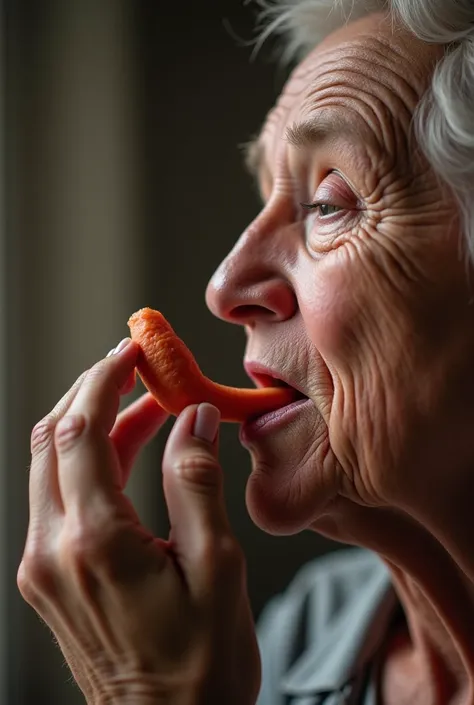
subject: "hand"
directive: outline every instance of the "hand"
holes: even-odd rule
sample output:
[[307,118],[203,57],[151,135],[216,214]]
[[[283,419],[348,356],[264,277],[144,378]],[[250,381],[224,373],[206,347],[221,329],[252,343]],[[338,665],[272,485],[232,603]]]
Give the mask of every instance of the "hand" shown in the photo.
[[30,481],[30,521],[24,555],[17,574],[20,592],[52,630],[88,703],[139,705],[160,703],[189,705],[255,704],[260,682],[260,663],[245,581],[245,568],[242,553],[231,531],[224,506],[221,470],[217,459],[219,411],[207,404],[186,408],[176,422],[168,440],[163,461],[164,488],[171,527],[170,541],[159,540],[143,527],[131,503],[123,492],[136,454],[166,420],[167,415],[147,393],[117,417],[120,395],[134,385],[134,370],[138,349],[131,341],[120,352],[101,361],[81,377],[50,414],[33,429]]

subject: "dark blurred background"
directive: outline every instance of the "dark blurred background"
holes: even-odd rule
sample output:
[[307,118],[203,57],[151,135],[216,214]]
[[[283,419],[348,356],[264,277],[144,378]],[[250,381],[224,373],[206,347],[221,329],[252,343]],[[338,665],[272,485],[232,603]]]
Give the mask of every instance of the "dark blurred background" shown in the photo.
[[[73,705],[83,702],[46,627],[23,602],[16,588],[16,573],[25,540],[28,517],[29,436],[32,425],[47,413],[83,370],[91,365],[128,333],[126,322],[131,312],[145,305],[161,309],[193,351],[205,373],[222,383],[251,386],[242,368],[244,331],[215,320],[206,309],[203,292],[211,274],[260,207],[256,190],[244,170],[239,146],[257,133],[286,76],[270,57],[276,48],[270,43],[251,61],[256,10],[241,0],[160,2],[153,0],[4,0],[2,11],[2,178],[4,182],[0,264],[2,271],[0,297],[0,451],[1,494],[0,597],[0,704],[9,705]],[[222,427],[221,457],[226,476],[226,494],[233,527],[247,554],[249,591],[256,617],[267,599],[285,586],[302,562],[336,546],[310,533],[285,539],[265,535],[250,522],[244,504],[244,489],[250,466],[247,452],[239,446],[236,425]],[[161,492],[160,459],[170,426],[143,452],[128,489],[144,522],[160,535],[167,535],[167,520]]]

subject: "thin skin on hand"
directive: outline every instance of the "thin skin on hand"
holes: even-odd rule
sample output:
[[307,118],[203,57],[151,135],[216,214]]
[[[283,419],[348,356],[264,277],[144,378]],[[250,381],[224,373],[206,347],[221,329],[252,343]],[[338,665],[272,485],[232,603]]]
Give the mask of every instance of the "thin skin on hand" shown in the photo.
[[270,387],[255,389],[245,389],[221,385],[204,376],[192,354],[185,344],[177,335],[161,313],[150,308],[142,308],[131,316],[128,322],[132,339],[140,345],[140,351],[137,361],[137,370],[144,384],[161,406],[168,412],[177,416],[190,404],[205,402],[211,403],[220,410],[222,421],[241,423],[254,416],[258,416],[286,405],[295,400],[296,394],[294,388]]
[[16,579],[20,592],[54,634],[88,705],[185,705],[255,705],[260,684],[260,659],[245,578],[245,559],[229,524],[223,492],[223,474],[218,457],[218,433],[212,443],[194,433],[199,409],[191,406],[177,419],[166,442],[162,464],[163,489],[171,531],[168,540],[153,535],[140,521],[131,501],[123,492],[137,454],[166,421],[167,415],[147,394],[118,413],[126,384],[136,365],[139,348],[132,340],[115,354],[103,359],[88,370],[32,432],[29,493],[30,517],[25,548]]

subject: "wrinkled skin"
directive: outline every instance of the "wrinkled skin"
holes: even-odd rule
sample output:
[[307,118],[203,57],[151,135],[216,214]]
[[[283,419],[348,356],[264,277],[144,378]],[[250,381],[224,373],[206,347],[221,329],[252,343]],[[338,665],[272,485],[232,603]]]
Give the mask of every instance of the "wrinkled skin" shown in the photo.
[[[246,586],[244,557],[228,523],[222,488],[222,472],[217,459],[219,413],[213,406],[204,404],[204,420],[215,421],[203,436],[203,423],[197,419],[197,405],[188,406],[178,418],[167,441],[163,461],[163,482],[171,529],[169,541],[154,537],[142,524],[124,490],[137,452],[160,428],[169,416],[147,393],[117,415],[120,397],[134,387],[138,345],[130,340],[127,348],[101,361],[82,375],[56,406],[32,431],[30,482],[30,520],[24,554],[18,572],[18,585],[22,594],[52,631],[89,705],[254,705],[260,682],[260,662]],[[73,428],[63,425],[75,421]]]
[[[448,491],[447,462],[451,463],[453,446],[462,461],[467,427],[472,421],[474,312],[459,251],[459,229],[456,223],[457,206],[409,141],[411,116],[427,83],[438,48],[423,46],[404,35],[391,37],[390,24],[376,16],[339,31],[317,49],[295,70],[276,107],[268,117],[259,139],[260,185],[265,206],[222,264],[208,288],[207,301],[215,315],[246,326],[248,337],[246,357],[288,372],[315,404],[294,423],[251,447],[254,470],[248,487],[248,503],[254,519],[268,531],[296,532],[311,525],[341,497],[363,505],[412,507],[421,500],[427,481]],[[299,124],[314,120],[322,134],[297,145]],[[338,211],[326,216],[304,210],[299,203],[316,201],[336,206]],[[330,123],[338,130],[336,135],[323,134]],[[445,448],[448,433],[452,447]]]
[[[388,648],[381,686],[383,705],[473,704],[474,649],[474,570],[472,516],[474,449],[474,309],[470,284],[473,276],[462,254],[462,234],[457,203],[422,157],[411,128],[413,114],[443,50],[426,45],[378,14],[341,28],[323,42],[295,70],[250,153],[264,205],[215,274],[207,290],[207,305],[220,318],[246,327],[246,360],[266,365],[302,391],[311,399],[289,423],[256,438],[241,436],[253,459],[247,487],[247,505],[255,523],[271,533],[292,533],[310,528],[330,537],[377,551],[388,565],[409,624]],[[324,204],[307,210],[300,204]]]
[[[217,316],[245,326],[248,338],[246,358],[273,368],[311,399],[287,425],[253,440],[243,432],[242,440],[251,452],[253,469],[248,482],[247,503],[254,520],[267,531],[286,534],[308,528],[377,551],[388,565],[408,622],[388,646],[381,681],[382,705],[473,705],[474,564],[471,493],[474,458],[474,310],[466,265],[459,255],[461,238],[456,202],[435,177],[409,137],[412,114],[429,81],[440,48],[426,46],[380,16],[370,16],[331,35],[295,71],[264,126],[258,145],[260,187],[265,205],[215,275],[207,292],[207,302]],[[147,395],[118,415],[119,396],[132,387],[137,349],[133,345],[87,372],[33,432],[30,484],[30,526],[18,578],[19,590],[52,629],[88,704],[254,705],[261,673],[246,587],[244,560],[227,521],[216,445],[193,434],[196,409],[187,408],[172,429],[163,461],[164,489],[172,527],[169,542],[154,538],[142,525],[123,492],[137,451],[161,428],[166,416]],[[74,417],[81,423],[78,435],[60,438],[61,420]],[[307,211],[300,203],[325,204]]]

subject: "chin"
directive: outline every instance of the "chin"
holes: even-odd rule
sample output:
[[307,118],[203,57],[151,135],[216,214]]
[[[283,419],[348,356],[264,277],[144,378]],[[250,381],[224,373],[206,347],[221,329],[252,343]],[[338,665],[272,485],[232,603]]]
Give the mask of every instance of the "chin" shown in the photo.
[[294,535],[306,529],[311,523],[311,518],[303,517],[296,507],[292,510],[284,499],[277,501],[273,497],[269,496],[259,487],[258,482],[254,482],[250,479],[247,485],[246,494],[246,501],[247,509],[252,520],[257,527],[269,534],[282,536],[287,535]]
[[[284,483],[278,483],[272,473],[256,469],[249,477],[246,488],[246,506],[252,521],[261,529],[267,533],[274,535],[293,535],[311,528],[327,511],[328,505],[334,497],[334,492],[328,488],[324,491],[320,484],[316,480],[315,473],[310,473],[309,468],[297,468],[290,480]],[[302,477],[296,477],[301,473]]]
[[306,412],[285,427],[264,435],[246,446],[251,456],[252,470],[246,486],[246,505],[252,521],[265,532],[275,535],[293,535],[310,528],[315,521],[327,512],[327,507],[338,494],[338,481],[341,477],[335,457],[330,446],[328,429],[320,414],[314,415]]

